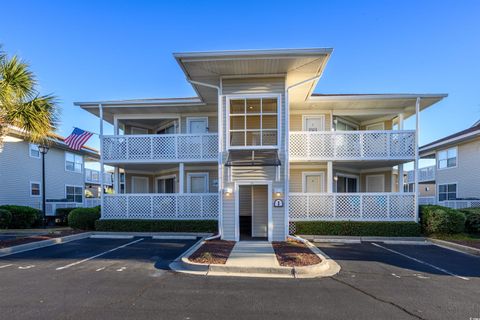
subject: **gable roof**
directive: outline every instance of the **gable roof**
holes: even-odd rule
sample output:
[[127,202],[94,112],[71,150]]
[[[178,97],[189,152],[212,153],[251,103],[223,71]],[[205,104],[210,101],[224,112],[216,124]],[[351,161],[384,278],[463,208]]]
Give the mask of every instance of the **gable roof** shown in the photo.
[[421,153],[429,153],[440,147],[445,147],[453,144],[470,140],[480,137],[480,121],[477,121],[473,126],[464,130],[455,133],[440,139],[434,141],[419,148]]

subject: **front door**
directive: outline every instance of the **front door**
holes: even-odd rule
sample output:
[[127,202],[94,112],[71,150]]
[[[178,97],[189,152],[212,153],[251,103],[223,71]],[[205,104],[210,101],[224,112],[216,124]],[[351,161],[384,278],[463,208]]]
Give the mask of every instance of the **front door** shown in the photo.
[[132,193],[148,193],[149,186],[148,181],[148,177],[144,177],[134,176],[132,178]]
[[268,196],[268,185],[240,185],[238,197],[239,205],[239,226],[240,240],[248,240],[258,238],[268,238],[268,207],[269,203]]
[[188,122],[188,133],[206,133],[207,131],[207,118],[189,118],[187,122]]
[[325,119],[323,116],[306,116],[304,120],[304,131],[324,131],[324,127]]

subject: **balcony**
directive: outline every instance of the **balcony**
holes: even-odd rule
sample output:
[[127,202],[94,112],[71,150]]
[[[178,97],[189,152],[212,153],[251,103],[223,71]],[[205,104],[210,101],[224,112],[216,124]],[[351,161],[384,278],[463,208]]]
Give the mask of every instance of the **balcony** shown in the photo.
[[413,160],[415,157],[415,131],[409,131],[404,130],[400,131],[319,131],[311,132],[307,131],[291,132],[290,137],[289,149],[291,161],[322,161],[375,160]]
[[[430,166],[428,167],[420,168],[419,171],[419,182],[424,182],[435,181],[435,166]],[[409,184],[415,182],[414,172],[413,170],[407,172],[407,179]]]
[[201,220],[213,220],[218,219],[219,201],[219,193],[167,193],[161,194],[147,193],[145,194],[128,194],[104,195],[104,200],[102,211],[102,219],[136,219]]
[[290,221],[323,221],[347,220],[360,221],[415,221],[415,193],[289,193],[289,215]]
[[[100,171],[96,170],[89,169],[85,169],[85,183],[90,184],[100,184]],[[103,180],[104,185],[108,186],[112,186],[113,184],[113,174],[111,173],[105,172],[104,175],[104,182]]]
[[208,133],[206,134],[175,134],[153,135],[129,135],[103,136],[103,155],[105,163],[150,163],[173,162],[193,162],[218,161],[218,134],[214,133]]

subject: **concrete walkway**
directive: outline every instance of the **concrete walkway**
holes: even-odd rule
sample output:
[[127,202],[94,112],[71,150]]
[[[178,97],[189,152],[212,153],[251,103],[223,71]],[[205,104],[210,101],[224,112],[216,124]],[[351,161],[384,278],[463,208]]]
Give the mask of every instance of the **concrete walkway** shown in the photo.
[[264,241],[238,241],[235,245],[225,265],[228,266],[255,267],[278,267],[279,264],[272,246],[270,242]]

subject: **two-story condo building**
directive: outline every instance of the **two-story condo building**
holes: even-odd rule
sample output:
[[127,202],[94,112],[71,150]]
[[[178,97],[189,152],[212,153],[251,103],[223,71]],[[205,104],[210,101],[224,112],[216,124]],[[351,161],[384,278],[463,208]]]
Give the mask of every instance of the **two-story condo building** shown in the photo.
[[[98,190],[100,185],[99,172],[85,167],[87,162],[99,162],[99,155],[97,150],[85,147],[78,151],[71,150],[64,142],[62,137],[56,136],[49,140],[50,149],[45,157],[46,195],[46,212],[48,216],[55,215],[56,208],[68,207],[95,206],[100,204],[99,194],[92,194],[91,198],[86,197],[85,190],[89,189]],[[42,209],[42,166],[41,155],[37,145],[28,142],[23,131],[14,127],[9,127],[3,140],[3,144],[0,148],[0,205],[8,204],[29,206],[38,209]],[[104,186],[112,185],[112,175],[105,173]]]
[[[102,163],[115,167],[115,194],[103,196],[102,219],[218,219],[221,239],[234,240],[262,237],[270,241],[283,240],[289,235],[289,221],[318,220],[417,221],[417,194],[403,191],[403,163],[418,160],[417,131],[403,129],[403,121],[447,96],[439,94],[313,94],[314,89],[324,70],[332,49],[313,49],[259,50],[181,53],[173,54],[197,94],[194,98],[151,99],[81,102],[75,104],[100,117]],[[114,124],[114,136],[103,135],[103,121]]]

